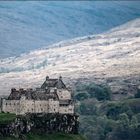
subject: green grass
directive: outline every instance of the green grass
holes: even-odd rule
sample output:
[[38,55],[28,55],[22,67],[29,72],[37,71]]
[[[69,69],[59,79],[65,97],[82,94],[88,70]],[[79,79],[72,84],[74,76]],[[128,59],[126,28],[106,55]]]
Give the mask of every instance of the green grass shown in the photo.
[[[27,140],[87,140],[85,138],[80,135],[68,134],[61,134],[57,133],[59,134],[49,134],[43,135],[31,134],[27,134],[26,139]],[[5,137],[7,138],[2,138],[2,140],[20,140],[12,137]]]
[[18,138],[12,137],[0,137],[0,140],[20,140]]
[[38,135],[31,134],[27,135],[27,140],[85,140],[82,136],[78,135],[70,134],[54,134],[42,135]]
[[3,124],[11,122],[16,118],[16,114],[8,113],[0,113],[0,124]]

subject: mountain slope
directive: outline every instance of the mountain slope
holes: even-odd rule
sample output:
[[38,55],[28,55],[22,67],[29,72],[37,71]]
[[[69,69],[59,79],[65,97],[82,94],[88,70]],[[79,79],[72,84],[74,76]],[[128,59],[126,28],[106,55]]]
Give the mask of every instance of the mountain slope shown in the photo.
[[[140,83],[139,79],[140,69],[140,19],[137,19],[121,26],[113,29],[105,33],[94,36],[89,36],[72,40],[72,41],[58,43],[51,48],[33,51],[28,54],[24,54],[19,57],[16,57],[4,59],[1,60],[0,67],[1,72],[0,76],[1,90],[1,94],[8,94],[7,90],[10,90],[11,87],[34,87],[38,86],[44,79],[46,75],[55,76],[62,75],[67,82],[67,79],[74,79],[85,78],[97,81],[111,80],[110,84],[114,90],[114,91],[123,86],[125,81],[127,80],[128,84],[132,86],[136,84],[139,85]],[[128,85],[125,86],[128,88]],[[137,77],[136,79],[133,77]],[[126,78],[130,78],[129,80]]]
[[9,2],[5,1],[1,1],[0,4],[0,58],[3,58],[18,55],[25,52],[49,45],[62,40],[69,39],[81,36],[100,33],[109,30],[109,29],[122,24],[133,19],[140,17],[140,2],[138,1],[131,2],[125,1],[127,2],[121,1],[117,2],[109,1],[87,1],[83,2],[79,1],[74,2],[68,1],[69,2],[60,1],[58,2],[54,1],[50,2],[42,1],[21,1],[19,2],[15,1]]

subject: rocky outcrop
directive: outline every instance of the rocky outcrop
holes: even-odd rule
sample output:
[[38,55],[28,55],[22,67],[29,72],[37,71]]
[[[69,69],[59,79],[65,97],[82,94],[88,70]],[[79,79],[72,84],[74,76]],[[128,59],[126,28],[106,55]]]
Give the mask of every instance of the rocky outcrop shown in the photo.
[[78,117],[77,115],[63,114],[27,114],[24,116],[17,116],[15,120],[13,122],[9,123],[0,124],[0,136],[12,136],[20,138],[21,137],[25,134],[29,133],[30,132],[38,134],[46,134],[59,132],[77,134],[78,132],[79,123],[78,121]]

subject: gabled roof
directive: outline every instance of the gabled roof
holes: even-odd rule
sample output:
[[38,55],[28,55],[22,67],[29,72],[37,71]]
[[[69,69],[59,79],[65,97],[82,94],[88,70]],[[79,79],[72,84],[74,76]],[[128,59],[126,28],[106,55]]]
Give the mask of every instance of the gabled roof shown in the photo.
[[[60,89],[66,89],[66,87],[62,80],[62,79],[61,75],[58,79],[50,79],[47,75],[46,80],[42,85],[41,88],[37,88],[36,90],[30,89],[26,89],[28,90],[22,89],[16,90],[15,88],[11,89],[11,93],[8,98],[10,100],[18,100],[22,97],[20,96],[25,96],[27,100],[28,99],[41,100],[48,100],[50,98],[54,98],[52,99],[58,100],[58,94],[57,96],[55,88]],[[50,89],[50,87],[55,89],[54,90]]]
[[58,79],[50,79],[47,75],[46,80],[42,85],[41,88],[44,89],[46,89],[52,87],[60,89],[64,88],[62,89],[66,88],[65,84],[63,83],[61,75]]

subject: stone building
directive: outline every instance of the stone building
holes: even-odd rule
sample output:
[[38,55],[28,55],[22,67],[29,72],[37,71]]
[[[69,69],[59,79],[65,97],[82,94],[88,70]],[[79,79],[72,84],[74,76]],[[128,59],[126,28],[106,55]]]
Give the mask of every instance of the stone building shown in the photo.
[[16,90],[15,88],[11,89],[11,93],[7,99],[5,98],[4,97],[1,101],[1,108],[2,112],[6,112],[18,114],[37,113],[51,113],[70,114],[74,114],[74,103],[71,96],[71,90],[69,90],[63,82],[61,76],[57,79],[51,79],[47,76],[45,81],[40,88],[32,89],[22,89]]

